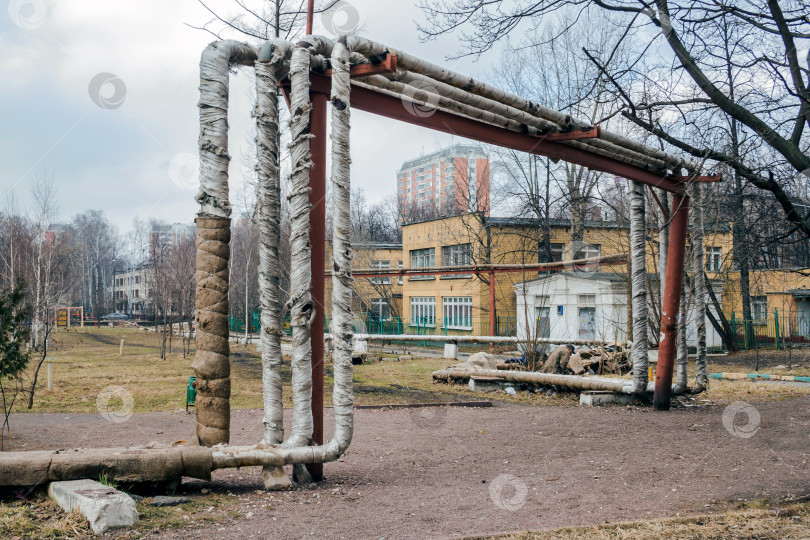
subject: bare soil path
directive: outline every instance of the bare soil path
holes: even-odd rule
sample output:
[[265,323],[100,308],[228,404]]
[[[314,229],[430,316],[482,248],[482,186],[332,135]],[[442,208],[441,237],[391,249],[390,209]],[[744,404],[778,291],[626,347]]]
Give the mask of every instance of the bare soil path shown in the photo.
[[[193,480],[183,484],[180,490],[193,496],[203,489],[234,493],[238,520],[159,532],[151,538],[441,538],[667,516],[720,510],[724,501],[810,493],[810,396],[755,405],[760,418],[757,431],[749,438],[732,435],[723,425],[724,406],[681,408],[664,414],[633,407],[584,408],[576,407],[537,407],[498,403],[493,408],[434,408],[403,410],[358,410],[355,419],[355,438],[347,454],[339,462],[325,465],[327,480],[320,485],[284,493],[262,492],[260,473],[257,468],[217,471],[213,486]],[[112,446],[187,439],[194,433],[194,416],[181,413],[139,413],[122,423],[110,423],[98,414],[66,414],[18,414],[14,419],[15,449],[36,449],[79,446]],[[261,411],[247,410],[233,412],[232,443],[256,443],[261,433]],[[740,413],[737,424],[746,424],[749,418]]]

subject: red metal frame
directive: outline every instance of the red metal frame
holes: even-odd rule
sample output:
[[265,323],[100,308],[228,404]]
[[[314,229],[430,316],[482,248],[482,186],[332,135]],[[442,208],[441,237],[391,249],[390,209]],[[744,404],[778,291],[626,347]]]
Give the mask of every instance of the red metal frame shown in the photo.
[[[359,87],[353,87],[351,106],[360,110],[477,141],[566,161],[636,181],[674,193],[673,212],[680,208],[672,222],[665,293],[665,316],[661,318],[664,348],[660,351],[655,396],[656,409],[669,409],[672,374],[677,314],[679,308],[689,199],[684,192],[684,183],[695,178],[662,176],[653,171],[567,145],[560,141],[590,138],[598,135],[599,126],[579,132],[547,134],[539,137],[516,132],[438,110],[427,116],[417,116],[410,113],[401,99]],[[330,74],[310,74],[313,107],[311,121],[313,167],[310,171],[312,266],[313,277],[320,274],[325,266],[325,224],[326,102],[331,90]],[[316,320],[312,333],[313,390],[312,401],[314,428],[313,438],[317,444],[323,444],[323,325],[324,287],[323,280],[313,280],[312,294]],[[350,76],[362,76],[396,70],[396,57],[389,54],[381,64],[366,64],[353,67]],[[490,329],[494,333],[494,270],[490,270]],[[312,34],[313,0],[308,1],[307,33]],[[314,480],[322,479],[322,464],[308,466]],[[282,86],[289,106],[288,87]],[[716,181],[701,176],[697,181]]]
[[[388,73],[394,73],[397,69],[397,56],[386,52],[384,59],[379,63],[358,64],[350,68],[350,78],[362,77],[379,74]],[[328,69],[322,73],[326,76],[331,77],[332,73],[332,69]]]

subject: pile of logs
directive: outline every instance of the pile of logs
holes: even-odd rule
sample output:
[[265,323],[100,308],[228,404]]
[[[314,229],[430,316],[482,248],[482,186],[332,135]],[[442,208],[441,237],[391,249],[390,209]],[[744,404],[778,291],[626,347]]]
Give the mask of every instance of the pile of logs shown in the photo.
[[568,368],[572,371],[574,375],[580,375],[592,372],[597,375],[610,374],[621,375],[628,372],[633,368],[628,354],[622,346],[613,344],[602,347],[589,349],[585,348],[577,350],[570,358],[568,364]]

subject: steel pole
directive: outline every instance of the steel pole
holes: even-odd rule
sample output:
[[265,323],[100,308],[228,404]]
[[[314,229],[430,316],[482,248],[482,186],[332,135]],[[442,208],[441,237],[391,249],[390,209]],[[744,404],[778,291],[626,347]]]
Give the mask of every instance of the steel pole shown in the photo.
[[684,270],[684,263],[689,207],[689,197],[678,194],[673,194],[672,201],[669,248],[668,249],[664,296],[662,300],[661,334],[655,384],[653,405],[656,410],[669,410],[671,395],[674,363],[676,351],[676,340]]
[[[310,234],[311,244],[312,298],[314,306],[315,323],[311,329],[312,353],[312,393],[313,439],[317,445],[323,444],[324,377],[324,328],[325,314],[324,305],[325,233],[325,220],[327,133],[327,94],[314,91],[311,95],[312,109],[310,125],[311,141],[311,150],[313,166],[310,170]],[[323,466],[319,463],[306,465],[313,480],[320,481],[323,477]]]

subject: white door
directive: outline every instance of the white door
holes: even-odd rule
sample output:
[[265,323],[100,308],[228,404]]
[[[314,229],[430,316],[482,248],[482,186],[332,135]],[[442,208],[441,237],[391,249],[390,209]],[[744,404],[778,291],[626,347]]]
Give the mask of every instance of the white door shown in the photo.
[[579,309],[579,338],[583,340],[593,340],[596,338],[595,317],[595,307],[583,307]]

